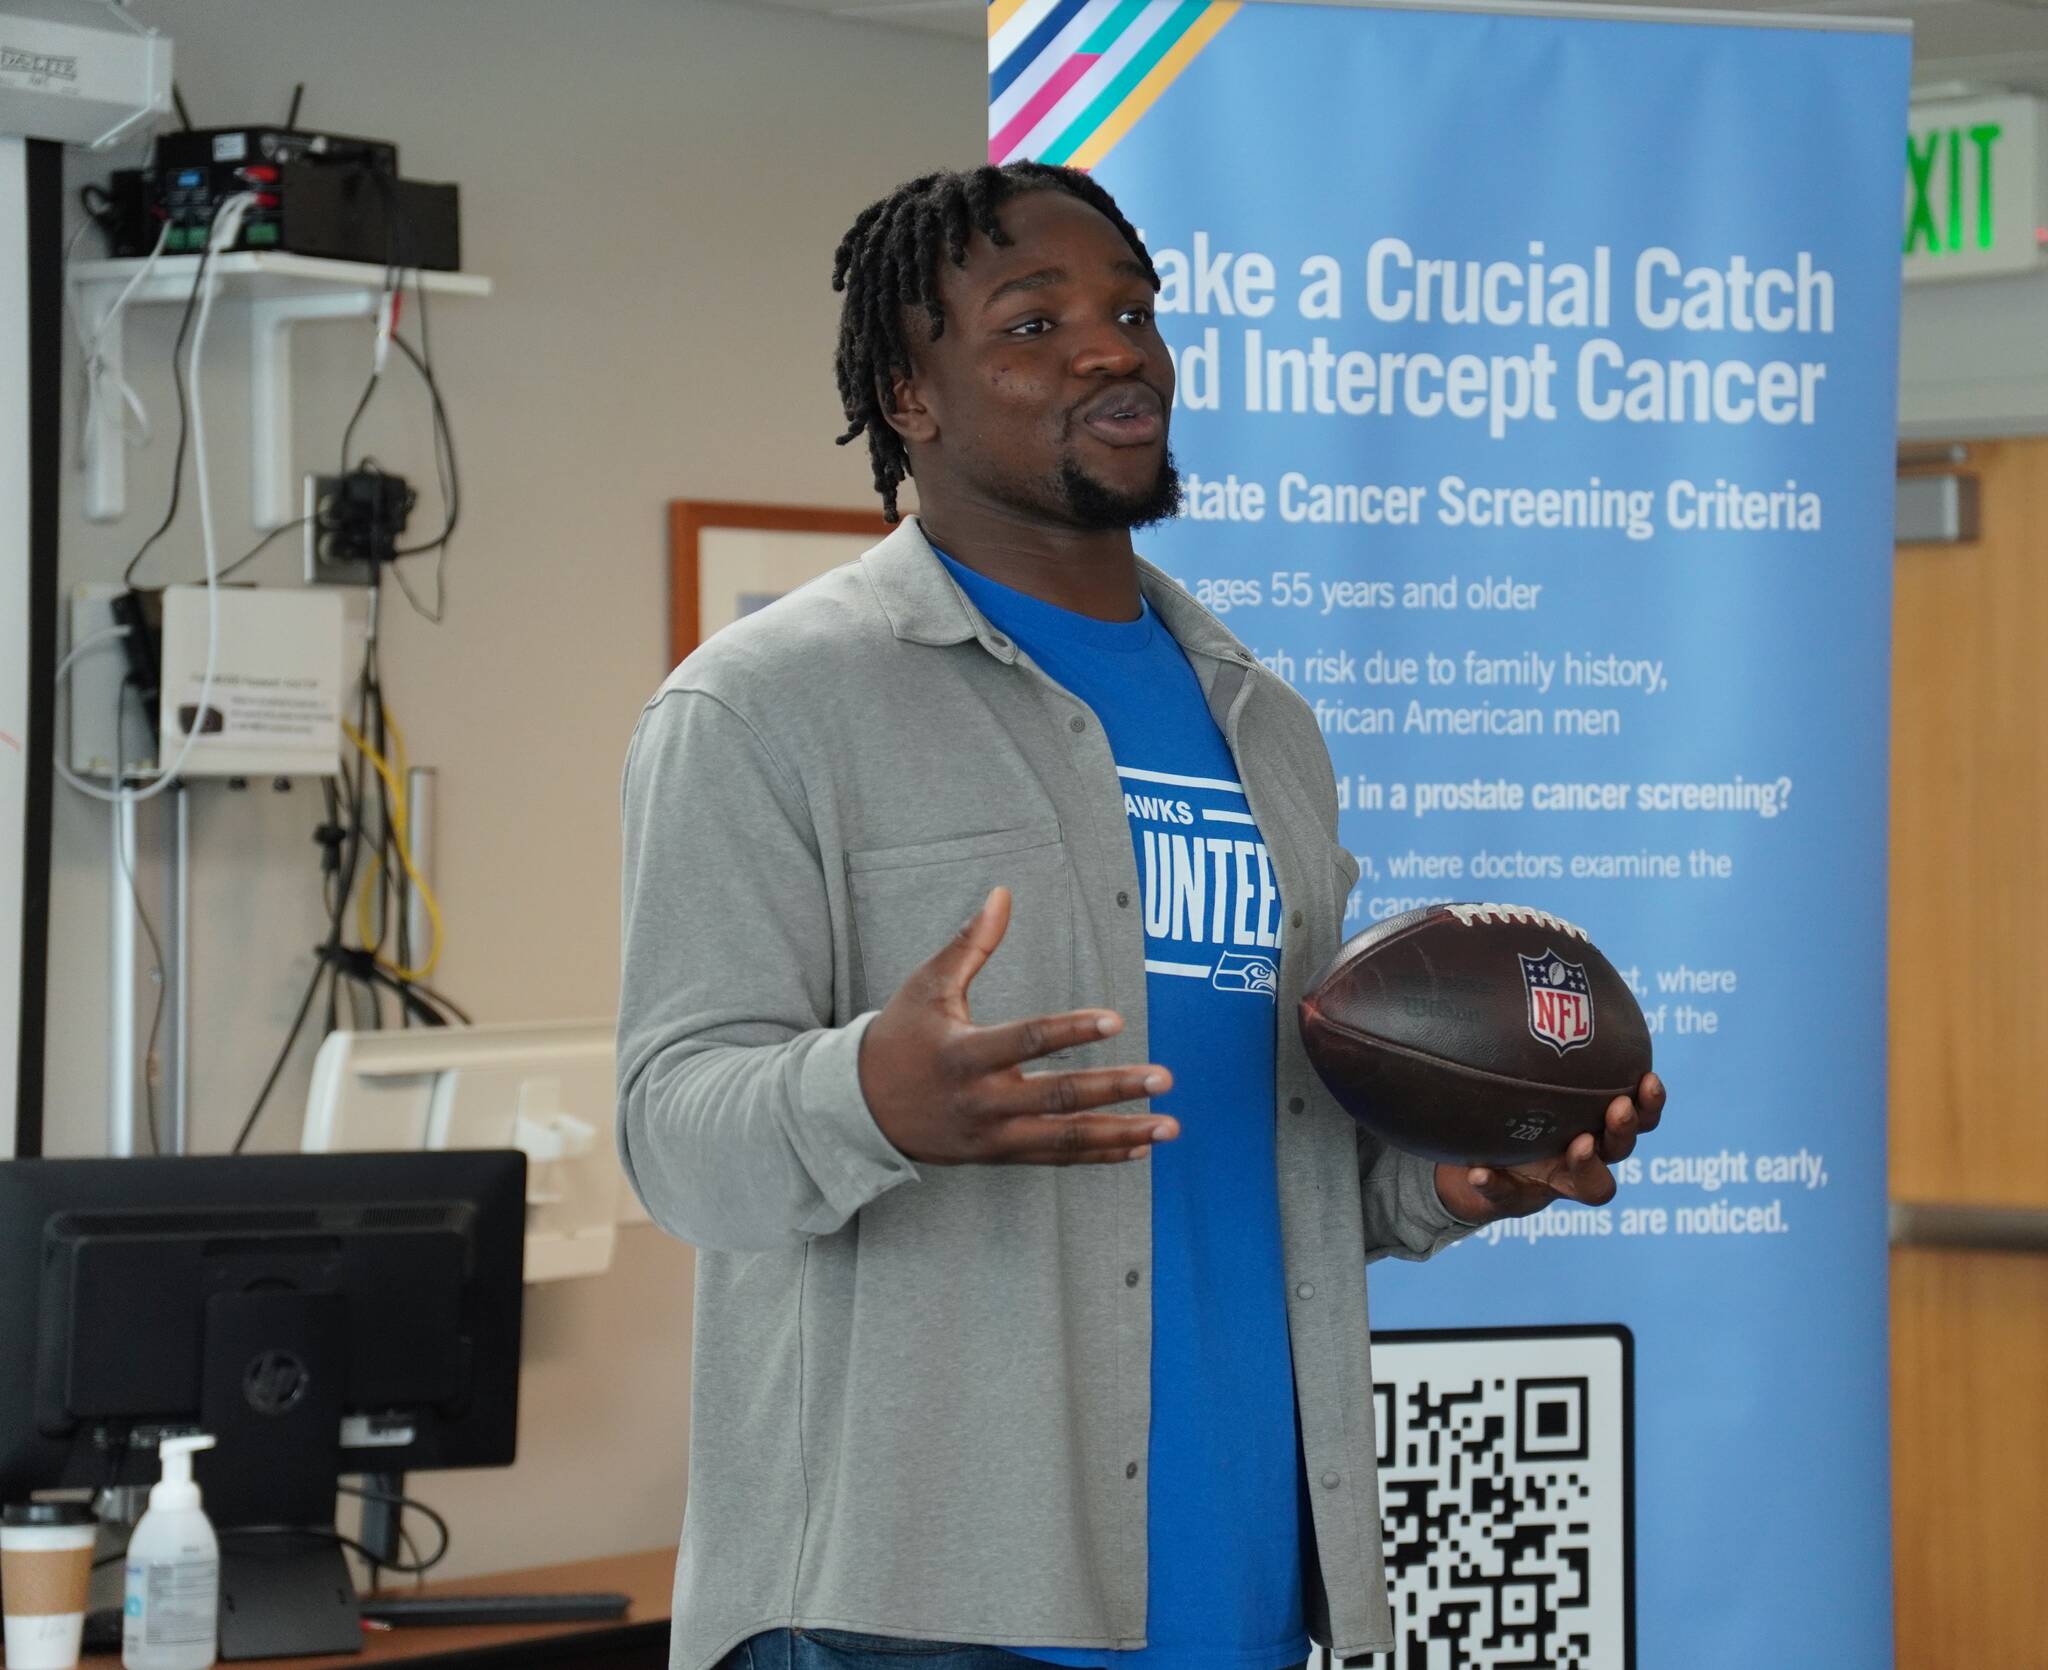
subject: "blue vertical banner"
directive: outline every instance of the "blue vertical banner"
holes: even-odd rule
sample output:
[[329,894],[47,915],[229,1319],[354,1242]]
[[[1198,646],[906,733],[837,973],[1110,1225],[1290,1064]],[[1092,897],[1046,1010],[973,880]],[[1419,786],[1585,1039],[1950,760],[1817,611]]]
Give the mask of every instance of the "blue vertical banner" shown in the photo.
[[1380,1264],[1373,1276],[1387,1545],[1403,1646],[1391,1666],[1873,1667],[1891,1664],[1885,1211],[1885,921],[1891,528],[1908,38],[1882,30],[1734,26],[1722,20],[1163,0],[997,0],[990,10],[990,156],[1088,167],[1141,230],[1161,272],[1160,324],[1178,363],[1171,445],[1187,491],[1182,515],[1138,539],[1311,704],[1340,785],[1340,835],[1362,865],[1346,931],[1435,899],[1530,904],[1582,924],[1638,993],[1672,1099],[1665,1126],[1621,1166],[1618,1198],[1494,1226],[1423,1266]]

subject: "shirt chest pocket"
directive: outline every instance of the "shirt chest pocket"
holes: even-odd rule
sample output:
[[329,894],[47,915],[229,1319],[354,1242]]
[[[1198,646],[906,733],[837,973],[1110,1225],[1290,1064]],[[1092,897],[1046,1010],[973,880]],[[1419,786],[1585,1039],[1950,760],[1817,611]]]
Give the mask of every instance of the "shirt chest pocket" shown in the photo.
[[1010,918],[1003,939],[967,987],[970,1013],[978,1025],[1055,1013],[1075,1007],[1075,942],[1072,887],[1067,851],[1057,820],[1021,827],[893,846],[847,851],[845,859],[863,990],[856,996],[859,1010],[882,1008],[912,972],[954,936],[997,884],[1011,890]]

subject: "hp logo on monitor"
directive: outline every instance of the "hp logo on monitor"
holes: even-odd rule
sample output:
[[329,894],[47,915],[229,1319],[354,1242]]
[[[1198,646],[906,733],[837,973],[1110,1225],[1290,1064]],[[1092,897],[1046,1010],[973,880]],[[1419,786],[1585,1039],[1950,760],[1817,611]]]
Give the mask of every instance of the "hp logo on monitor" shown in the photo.
[[309,1371],[301,1359],[286,1349],[269,1349],[252,1358],[243,1375],[243,1389],[246,1400],[253,1409],[266,1416],[278,1416],[288,1413],[303,1399],[310,1383]]

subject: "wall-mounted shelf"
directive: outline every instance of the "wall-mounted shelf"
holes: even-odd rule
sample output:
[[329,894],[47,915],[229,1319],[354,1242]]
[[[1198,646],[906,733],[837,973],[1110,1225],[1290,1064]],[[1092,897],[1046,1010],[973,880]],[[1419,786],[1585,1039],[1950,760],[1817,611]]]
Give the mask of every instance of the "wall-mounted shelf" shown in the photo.
[[[291,446],[290,327],[307,320],[372,317],[387,272],[381,264],[348,262],[276,252],[239,251],[216,257],[210,265],[221,285],[215,305],[245,303],[249,335],[250,415],[253,522],[267,532],[292,520],[299,493]],[[102,398],[87,438],[86,516],[95,521],[118,520],[125,512],[125,451],[120,404]],[[78,314],[91,332],[97,330],[145,259],[132,258],[76,263],[70,272]],[[162,257],[127,305],[173,303],[182,307],[191,295],[201,257],[196,254]],[[423,270],[417,275],[429,295],[481,297],[492,293],[492,280],[476,274]],[[124,364],[126,310],[106,331],[100,348],[109,386],[117,386]],[[410,292],[415,279],[409,268],[403,282]]]

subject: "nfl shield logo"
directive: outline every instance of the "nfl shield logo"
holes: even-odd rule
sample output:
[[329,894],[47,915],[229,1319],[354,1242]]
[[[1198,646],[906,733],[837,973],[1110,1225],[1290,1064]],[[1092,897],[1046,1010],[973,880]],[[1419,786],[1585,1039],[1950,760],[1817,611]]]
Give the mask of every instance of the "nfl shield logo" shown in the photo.
[[1594,1020],[1589,984],[1584,966],[1565,961],[1552,950],[1539,957],[1518,954],[1528,999],[1529,1028],[1533,1036],[1552,1047],[1561,1056],[1571,1050],[1589,1044],[1593,1038]]

